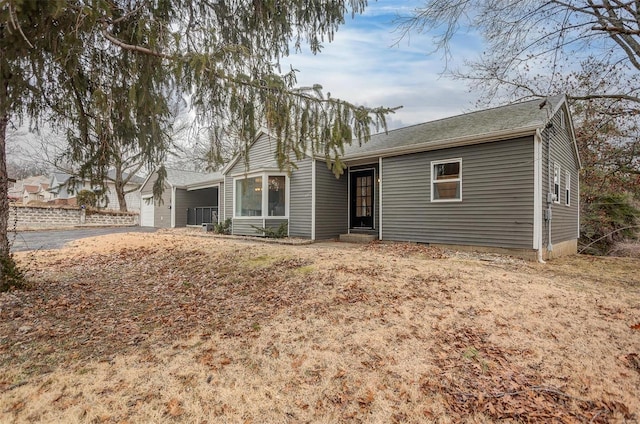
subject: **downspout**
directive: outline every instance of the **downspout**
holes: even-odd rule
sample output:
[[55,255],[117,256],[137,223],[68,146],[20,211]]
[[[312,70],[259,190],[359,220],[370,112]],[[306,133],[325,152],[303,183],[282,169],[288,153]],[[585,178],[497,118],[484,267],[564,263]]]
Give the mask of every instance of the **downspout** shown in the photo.
[[315,242],[316,236],[316,181],[317,177],[316,172],[316,160],[314,157],[312,160],[311,178],[312,182],[311,181],[312,186],[311,191],[311,240]]
[[551,156],[551,145],[550,128],[552,128],[552,122],[549,122],[546,127],[548,149],[547,147],[548,173],[548,181],[549,191],[547,197],[547,210],[545,216],[547,221],[548,229],[548,237],[547,252],[553,252],[553,247],[551,239],[552,237],[552,205],[555,195],[554,187],[553,185],[555,181],[552,181],[554,177],[553,174],[554,170],[552,169]]
[[383,229],[382,225],[383,219],[382,221],[383,213],[383,194],[382,189],[383,165],[382,161],[383,161],[382,157],[379,157],[379,164],[378,183],[379,191],[378,189],[379,203],[379,240],[383,240]]
[[170,207],[170,226],[171,228],[175,228],[176,222],[175,216],[176,212],[176,187],[172,186],[171,204]]
[[543,222],[542,217],[543,213],[542,196],[542,142],[543,138],[541,130],[537,129],[534,138],[534,221],[533,246],[536,251],[537,261],[542,264],[546,263],[543,258],[542,245]]

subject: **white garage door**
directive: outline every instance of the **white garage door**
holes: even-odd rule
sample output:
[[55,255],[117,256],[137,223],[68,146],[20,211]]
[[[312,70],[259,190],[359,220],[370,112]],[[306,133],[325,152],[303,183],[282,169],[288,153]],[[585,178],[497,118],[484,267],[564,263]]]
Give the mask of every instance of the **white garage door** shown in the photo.
[[140,226],[149,227],[154,227],[154,206],[153,197],[148,198],[141,198],[140,222]]

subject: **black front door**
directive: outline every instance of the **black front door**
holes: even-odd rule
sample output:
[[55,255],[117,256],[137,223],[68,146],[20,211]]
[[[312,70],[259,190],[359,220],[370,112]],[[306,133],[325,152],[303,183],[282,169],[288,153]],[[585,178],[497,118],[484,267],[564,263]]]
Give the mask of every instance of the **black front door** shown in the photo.
[[373,168],[368,170],[357,171],[351,172],[351,187],[350,191],[351,195],[350,203],[350,224],[351,228],[374,228],[374,189],[375,185]]

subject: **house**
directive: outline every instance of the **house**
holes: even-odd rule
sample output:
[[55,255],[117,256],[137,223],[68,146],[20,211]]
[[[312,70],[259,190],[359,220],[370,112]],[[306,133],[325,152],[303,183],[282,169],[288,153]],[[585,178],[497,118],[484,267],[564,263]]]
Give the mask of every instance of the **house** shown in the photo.
[[[56,204],[73,205],[77,204],[76,197],[78,192],[83,190],[96,191],[89,180],[77,179],[73,179],[71,174],[60,172],[52,174],[49,185],[50,185],[49,191],[52,195],[51,201]],[[134,175],[125,186],[125,191],[129,191],[125,195],[125,199],[128,211],[135,212],[140,212],[140,194],[138,189],[144,180],[136,175]],[[112,180],[115,178],[115,171],[109,169],[105,183],[106,191],[98,206],[105,209],[120,210],[120,203],[116,194],[115,185]]]
[[141,202],[140,225],[161,228],[167,228],[184,227],[188,225],[201,225],[205,223],[214,223],[220,220],[219,212],[223,203],[223,176],[219,173],[211,173],[207,174],[196,172],[166,168],[166,175],[164,181],[164,189],[160,197],[154,196],[153,189],[158,177],[157,170],[150,174],[141,186],[140,191]]
[[58,205],[76,205],[76,200],[75,198],[78,191],[82,190],[82,184],[76,181],[72,188],[70,182],[71,175],[66,173],[57,172],[52,174],[50,178],[49,191],[52,195],[52,202]]
[[46,202],[50,200],[51,196],[47,190],[48,188],[48,178],[45,176],[32,176],[24,179],[15,181],[12,187],[8,188],[8,198],[13,201],[20,201],[24,204],[32,202]]
[[[504,252],[539,260],[576,252],[579,233],[579,160],[571,116],[564,95],[473,112],[373,135],[366,144],[346,146],[343,161],[348,166],[341,178],[336,178],[322,157],[310,155],[296,162],[297,168],[289,174],[278,169],[275,153],[275,140],[262,131],[249,148],[248,161],[238,156],[224,168],[221,175],[211,175],[199,182],[169,183],[169,188],[192,194],[190,205],[194,205],[196,193],[203,187],[217,187],[218,220],[231,218],[233,235],[260,235],[256,228],[276,228],[287,222],[289,235],[313,240],[363,238],[424,243],[437,246]],[[171,226],[184,226],[187,206],[174,194],[165,200],[164,220],[171,220]],[[158,218],[163,216],[156,211],[154,225],[159,226]],[[170,206],[179,215],[170,215]]]

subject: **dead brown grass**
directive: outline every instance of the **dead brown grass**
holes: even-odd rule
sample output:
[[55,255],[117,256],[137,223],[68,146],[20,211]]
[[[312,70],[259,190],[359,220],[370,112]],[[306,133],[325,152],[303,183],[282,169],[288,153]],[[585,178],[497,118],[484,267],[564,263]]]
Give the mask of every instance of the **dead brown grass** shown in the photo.
[[183,233],[167,232],[155,234],[128,234],[84,240],[65,250],[18,255],[31,266],[32,290],[0,295],[0,422],[375,422],[637,422],[640,406],[640,262],[628,259],[573,257],[542,265],[501,258],[479,260],[416,245],[373,245],[358,247],[334,243],[305,246],[287,246],[189,236]]

